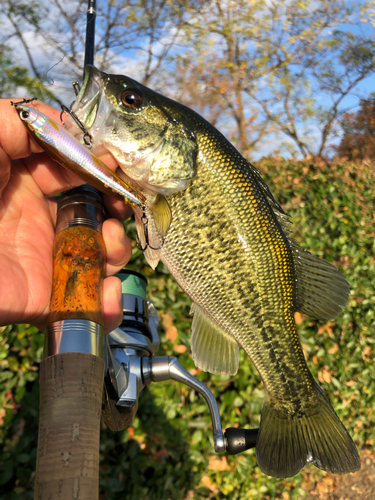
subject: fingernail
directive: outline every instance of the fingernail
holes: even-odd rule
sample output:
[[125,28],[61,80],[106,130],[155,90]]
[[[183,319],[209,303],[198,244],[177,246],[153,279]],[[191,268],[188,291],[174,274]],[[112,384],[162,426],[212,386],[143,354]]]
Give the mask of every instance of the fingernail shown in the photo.
[[116,291],[118,299],[121,305],[122,301],[122,284],[120,278],[116,287]]

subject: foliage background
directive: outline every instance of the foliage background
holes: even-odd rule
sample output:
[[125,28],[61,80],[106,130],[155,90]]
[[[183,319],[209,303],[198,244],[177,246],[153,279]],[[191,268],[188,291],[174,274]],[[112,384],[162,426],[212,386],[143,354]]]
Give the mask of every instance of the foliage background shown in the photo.
[[[267,157],[257,164],[275,196],[293,217],[295,237],[309,250],[335,264],[347,277],[352,289],[348,306],[336,321],[324,323],[297,315],[298,328],[310,369],[330,397],[334,407],[360,449],[372,449],[375,436],[375,383],[373,362],[375,335],[375,224],[373,205],[375,188],[374,165],[369,162],[353,164],[337,159],[330,167],[307,159],[299,162]],[[172,381],[152,385],[141,393],[138,414],[130,429],[117,434],[103,427],[101,437],[101,459],[100,482],[102,500],[169,499],[273,499],[304,498],[323,474],[310,465],[293,478],[281,481],[265,476],[257,467],[254,449],[234,457],[213,454],[209,410],[201,398],[181,384]],[[1,393],[0,428],[0,500],[32,500],[37,440],[39,387],[38,382],[38,368],[42,355],[43,335],[31,325],[11,325],[2,329],[0,335],[0,389]],[[161,346],[158,354],[176,355],[184,366],[210,387],[217,399],[224,426],[258,427],[263,398],[263,392],[260,378],[251,362],[242,352],[239,372],[235,377],[212,375],[197,371],[191,359],[189,344],[191,320],[189,315],[190,301],[161,264],[154,273],[147,265],[139,250],[134,246],[130,268],[142,272],[149,279],[148,294],[159,310]],[[134,235],[134,224],[131,220],[126,222],[127,231]]]

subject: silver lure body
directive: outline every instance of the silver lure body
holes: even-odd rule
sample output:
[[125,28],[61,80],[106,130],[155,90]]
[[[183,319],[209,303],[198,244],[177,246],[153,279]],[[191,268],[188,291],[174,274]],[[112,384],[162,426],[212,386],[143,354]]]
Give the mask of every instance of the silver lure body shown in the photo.
[[116,173],[112,171],[97,157],[93,154],[62,126],[55,122],[49,117],[43,113],[31,107],[24,104],[17,104],[15,107],[21,119],[25,124],[31,135],[50,156],[61,165],[74,173],[90,184],[109,195],[127,203],[134,207],[143,208],[146,201],[143,196],[125,183]]

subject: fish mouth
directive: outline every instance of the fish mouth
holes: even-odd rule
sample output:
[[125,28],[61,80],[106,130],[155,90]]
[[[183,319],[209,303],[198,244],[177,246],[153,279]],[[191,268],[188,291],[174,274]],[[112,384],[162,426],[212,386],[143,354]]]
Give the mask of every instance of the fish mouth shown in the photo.
[[[166,123],[163,132],[154,143],[149,143],[143,147],[139,147],[138,143],[127,132],[125,127],[121,127],[121,114],[116,97],[118,88],[126,77],[119,75],[111,75],[100,71],[92,65],[86,65],[83,85],[72,108],[72,110],[93,140],[92,152],[98,156],[109,151],[117,161],[120,168],[128,178],[134,181],[148,192],[159,193],[167,195],[185,188],[189,180],[161,179],[152,169],[153,164],[163,152],[165,141],[164,136],[171,124],[170,120]],[[71,131],[82,142],[83,131],[75,124]],[[72,126],[73,119],[69,117],[68,124]]]
[[72,110],[87,130],[91,129],[95,123],[98,114],[103,86],[102,81],[101,72],[97,70],[94,66],[86,65],[85,67],[84,76],[85,76],[83,85],[73,106]]

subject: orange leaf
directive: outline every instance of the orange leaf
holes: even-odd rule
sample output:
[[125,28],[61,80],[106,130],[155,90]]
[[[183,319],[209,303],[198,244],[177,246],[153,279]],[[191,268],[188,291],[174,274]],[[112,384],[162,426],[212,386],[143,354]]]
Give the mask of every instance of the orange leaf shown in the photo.
[[295,320],[296,325],[297,324],[301,324],[302,323],[304,319],[304,315],[298,312],[295,312],[294,316]]
[[210,457],[209,462],[208,469],[212,470],[216,470],[223,471],[229,469],[229,465],[228,465],[226,457],[223,457],[219,458],[215,455],[214,455]]
[[170,326],[172,326],[174,317],[168,313],[163,313],[162,315],[161,313],[162,323],[163,327],[167,329]]
[[176,346],[175,345],[174,350],[181,354],[185,353],[187,349],[188,348],[184,345],[181,344]]
[[328,351],[329,354],[335,354],[338,350],[338,345],[336,342],[333,347],[330,349]]
[[210,478],[206,475],[203,475],[201,479],[201,483],[203,483],[203,485],[211,491],[215,493],[219,493],[219,489],[211,482]]
[[172,342],[173,343],[175,342],[178,336],[178,331],[176,327],[174,326],[168,326],[166,329],[166,338]]
[[321,383],[324,381],[324,382],[331,383],[331,373],[325,368],[318,372],[318,378]]

